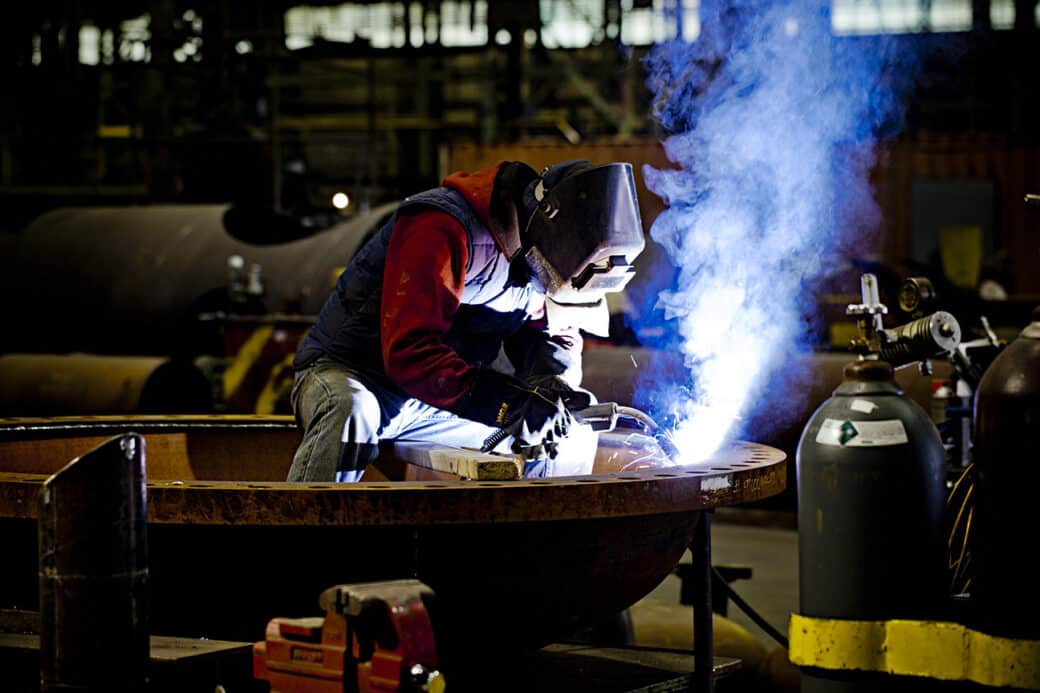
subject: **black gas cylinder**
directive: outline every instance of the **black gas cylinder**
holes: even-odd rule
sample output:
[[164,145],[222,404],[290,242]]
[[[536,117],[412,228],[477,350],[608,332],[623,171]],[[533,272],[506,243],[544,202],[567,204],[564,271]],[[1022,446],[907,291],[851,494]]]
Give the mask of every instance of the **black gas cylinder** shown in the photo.
[[973,458],[975,466],[975,523],[970,533],[976,583],[970,588],[980,627],[997,635],[1027,639],[1040,639],[1040,596],[1030,554],[1035,553],[1039,523],[1036,509],[1040,491],[1040,307],[1033,311],[1033,321],[990,365],[979,384],[974,412],[976,433]]
[[[893,369],[887,362],[863,359],[846,367],[844,381],[814,414],[803,433],[797,451],[799,529],[800,613],[805,616],[830,619],[872,620],[935,618],[944,597],[944,549],[942,525],[945,494],[944,449],[938,432],[925,411],[906,397],[893,379]],[[922,682],[881,680],[869,675],[838,675],[818,670],[803,671],[802,691],[920,690]]]

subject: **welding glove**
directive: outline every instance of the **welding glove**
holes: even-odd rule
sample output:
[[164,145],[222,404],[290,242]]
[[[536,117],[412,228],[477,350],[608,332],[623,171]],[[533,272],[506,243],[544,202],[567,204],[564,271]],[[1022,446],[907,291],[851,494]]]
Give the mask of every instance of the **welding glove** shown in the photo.
[[507,430],[514,440],[514,449],[529,457],[544,455],[555,456],[556,443],[567,435],[573,419],[560,392],[531,385],[519,379],[485,367],[478,367],[476,377],[469,393],[452,408],[453,412],[465,418]]
[[558,375],[532,375],[525,380],[528,384],[542,391],[552,392],[556,396],[562,399],[568,410],[572,412],[584,409],[597,402],[596,398],[590,391],[572,386],[562,377]]

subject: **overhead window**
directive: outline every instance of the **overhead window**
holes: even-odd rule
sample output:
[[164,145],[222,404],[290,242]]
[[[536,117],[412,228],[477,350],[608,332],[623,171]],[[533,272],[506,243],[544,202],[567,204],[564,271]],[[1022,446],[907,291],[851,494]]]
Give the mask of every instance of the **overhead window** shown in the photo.
[[970,30],[972,26],[971,0],[832,0],[832,26],[835,34],[872,34],[895,33],[949,32]]
[[363,39],[376,48],[400,48],[408,43],[417,47],[438,39],[442,45],[450,47],[486,45],[488,39],[487,24],[487,1],[452,0],[440,3],[439,22],[437,13],[429,12],[424,15],[421,3],[413,2],[406,5],[398,2],[348,3],[326,7],[299,6],[290,8],[285,15],[286,46],[290,49],[298,49],[313,45],[315,39],[348,43]]

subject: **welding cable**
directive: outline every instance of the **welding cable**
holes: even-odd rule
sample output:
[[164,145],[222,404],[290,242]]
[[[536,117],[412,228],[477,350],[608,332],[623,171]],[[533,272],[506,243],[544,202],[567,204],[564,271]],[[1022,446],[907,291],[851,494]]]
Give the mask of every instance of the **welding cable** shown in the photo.
[[[504,428],[499,429],[486,438],[480,449],[480,453],[486,453],[491,451],[510,435],[508,428],[502,427]],[[506,424],[511,425],[516,421],[510,421]]]
[[[967,577],[971,556],[970,552],[967,552],[969,541],[968,539],[971,528],[974,508],[970,509],[966,520],[964,540],[961,549],[960,556],[956,562],[956,569],[951,580],[951,593],[966,592],[967,589],[966,585],[957,591],[957,585],[959,581],[963,580]],[[970,584],[970,577],[968,581]]]
[[[959,501],[960,506],[950,526],[950,532],[947,542],[947,567],[950,574],[949,591],[954,594],[965,591],[967,583],[961,584],[966,579],[970,582],[969,570],[971,562],[971,554],[969,550],[973,512],[973,495],[974,491],[973,464],[969,464],[963,471],[947,497],[947,516],[952,516],[953,510]],[[960,545],[959,551],[954,547]],[[965,480],[969,480],[965,486]]]
[[[961,528],[961,519],[964,515],[965,510],[971,511],[973,506],[969,507],[972,497],[974,488],[974,484],[970,484],[967,489],[962,501],[961,506],[954,521],[950,535],[947,542],[948,549],[952,550],[954,542]],[[965,539],[967,536],[967,531],[965,528],[964,533]]]
[[[504,422],[502,427],[487,437],[480,448],[480,453],[486,453],[491,451],[496,447],[511,434],[510,429],[522,419],[522,412],[518,411],[515,414]],[[526,394],[536,396],[551,405],[556,405],[555,401],[545,396],[537,387],[531,388],[521,387],[507,381],[507,385]]]
[[723,577],[717,569],[713,565],[712,572],[717,584],[721,585],[729,598],[756,624],[779,644],[786,649],[788,646],[788,640],[775,628],[770,624],[745,601],[739,595],[727,581]]
[[952,502],[953,497],[954,497],[963,481],[973,472],[974,462],[965,467],[958,479],[953,486],[947,498],[947,505],[949,506]]

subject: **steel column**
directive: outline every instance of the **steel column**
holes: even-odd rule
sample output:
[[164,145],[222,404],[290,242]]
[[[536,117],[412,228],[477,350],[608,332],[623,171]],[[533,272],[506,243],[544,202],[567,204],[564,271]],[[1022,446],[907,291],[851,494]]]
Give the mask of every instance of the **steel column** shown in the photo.
[[698,520],[690,547],[692,555],[692,571],[694,586],[693,619],[695,670],[694,674],[695,690],[699,693],[710,693],[714,691],[713,660],[712,596],[710,511],[702,511]]
[[149,647],[148,610],[148,567],[146,521],[144,439],[133,433],[112,439],[75,460],[47,480],[41,489],[39,514],[41,643],[41,691],[119,693],[145,690],[148,681]]

